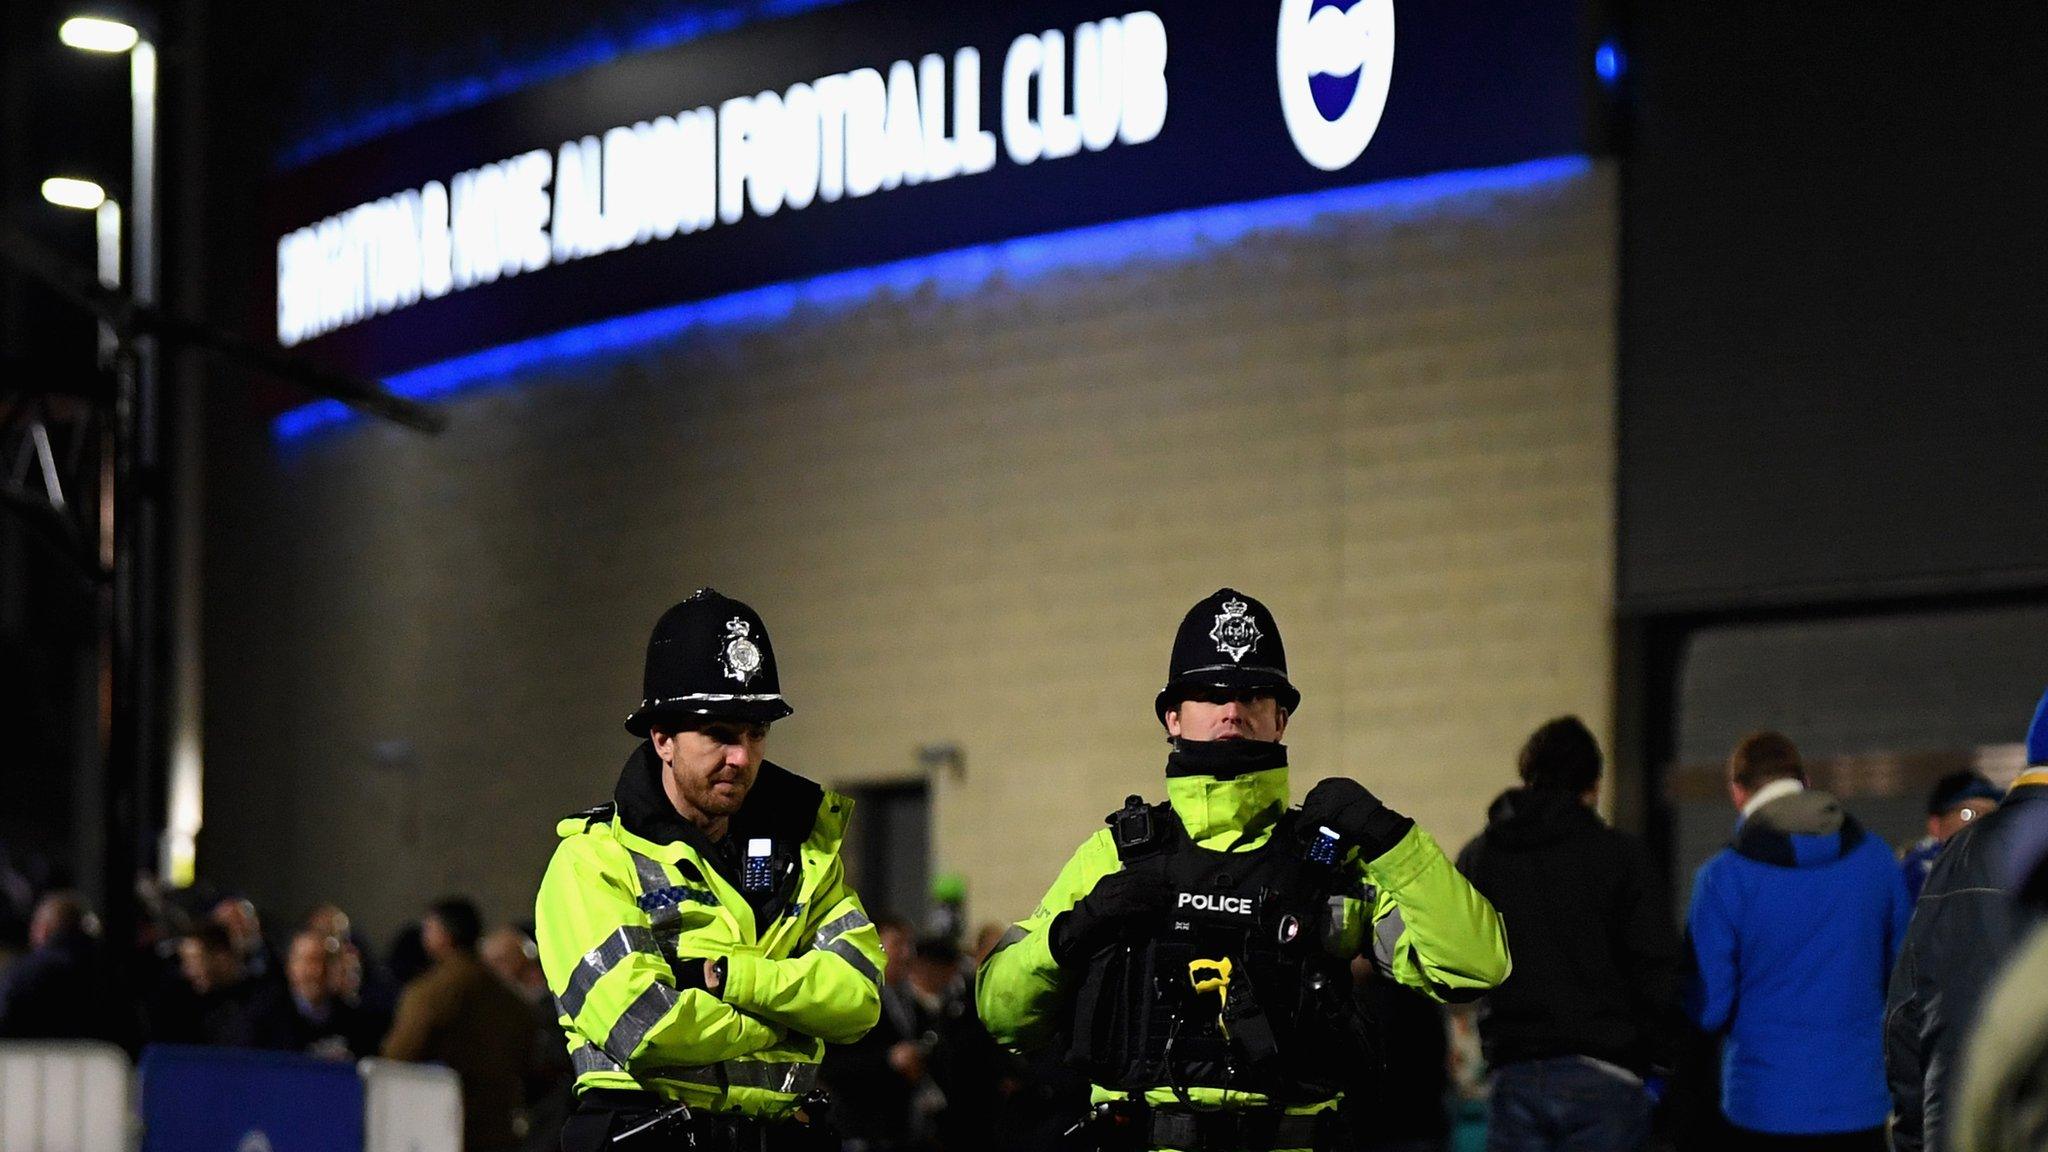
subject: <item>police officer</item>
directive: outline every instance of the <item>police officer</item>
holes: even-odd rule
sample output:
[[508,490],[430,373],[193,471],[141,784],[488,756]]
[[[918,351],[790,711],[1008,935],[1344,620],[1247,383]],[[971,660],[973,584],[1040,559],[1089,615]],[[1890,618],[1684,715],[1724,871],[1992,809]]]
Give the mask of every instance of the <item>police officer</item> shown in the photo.
[[1264,604],[1227,587],[1195,605],[1181,623],[1155,711],[1169,738],[1166,804],[1147,805],[1135,796],[1070,858],[1035,912],[1008,931],[981,968],[977,997],[981,1018],[999,1042],[1014,1045],[1060,1044],[1095,1083],[1091,1124],[1098,1145],[1196,1150],[1328,1148],[1335,1142],[1335,1107],[1341,1088],[1374,1059],[1372,1034],[1350,995],[1349,960],[1367,947],[1386,974],[1441,1001],[1470,1000],[1506,979],[1511,964],[1502,925],[1494,909],[1461,878],[1432,838],[1353,780],[1332,776],[1313,787],[1299,812],[1290,812],[1285,728],[1301,697],[1289,680],[1279,629]]
[[793,712],[781,693],[773,649],[761,619],[750,607],[706,587],[666,612],[655,626],[647,651],[643,702],[625,723],[643,741],[626,760],[612,802],[565,819],[536,901],[537,943],[576,1073],[578,1107],[562,1131],[566,1152],[694,1147],[699,1152],[736,1152],[812,1144],[817,1069],[825,1043],[853,1043],[877,1023],[883,954],[878,935],[845,878],[840,850],[851,802],[762,758],[769,725]]

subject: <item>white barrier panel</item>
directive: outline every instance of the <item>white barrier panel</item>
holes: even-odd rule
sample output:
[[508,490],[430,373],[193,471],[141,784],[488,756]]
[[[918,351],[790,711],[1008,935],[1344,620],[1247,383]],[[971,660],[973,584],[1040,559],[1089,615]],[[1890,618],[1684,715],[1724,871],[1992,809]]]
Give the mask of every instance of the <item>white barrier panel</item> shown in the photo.
[[438,1065],[425,1065],[367,1058],[357,1065],[365,1087],[364,1152],[462,1152],[462,1103],[459,1080],[454,1071]]
[[125,1052],[109,1044],[89,1041],[0,1041],[0,1152],[121,1152],[134,1147],[132,1117],[133,1073]]

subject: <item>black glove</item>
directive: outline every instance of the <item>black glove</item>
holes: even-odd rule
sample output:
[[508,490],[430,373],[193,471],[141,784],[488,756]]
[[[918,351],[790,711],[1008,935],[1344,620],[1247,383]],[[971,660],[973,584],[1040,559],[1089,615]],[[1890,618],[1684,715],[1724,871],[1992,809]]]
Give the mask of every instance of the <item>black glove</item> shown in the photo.
[[1146,862],[1103,876],[1089,894],[1055,919],[1050,927],[1049,948],[1056,963],[1064,967],[1083,962],[1125,933],[1149,928],[1169,904],[1170,894],[1162,871]]
[[1357,847],[1366,861],[1372,860],[1394,847],[1414,825],[1414,821],[1393,811],[1362,785],[1348,778],[1332,777],[1320,781],[1308,794],[1302,807],[1303,821],[1312,826],[1328,826],[1349,845]]
[[705,990],[715,997],[721,997],[725,978],[725,958],[721,957],[714,961],[719,979],[717,988],[712,988],[707,981],[705,958],[680,956],[671,961],[671,969],[677,991]]

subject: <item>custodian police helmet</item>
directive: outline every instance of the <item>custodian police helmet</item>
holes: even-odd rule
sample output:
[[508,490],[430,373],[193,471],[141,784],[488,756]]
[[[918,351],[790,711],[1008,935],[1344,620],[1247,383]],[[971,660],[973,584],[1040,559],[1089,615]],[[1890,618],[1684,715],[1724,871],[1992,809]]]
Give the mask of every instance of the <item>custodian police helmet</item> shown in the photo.
[[1155,699],[1155,713],[1163,724],[1166,713],[1197,689],[1257,689],[1272,694],[1280,706],[1291,713],[1299,706],[1300,695],[1287,678],[1285,653],[1279,630],[1269,610],[1261,602],[1227,587],[1198,602],[1181,621],[1173,646],[1167,682]]
[[629,733],[645,738],[653,722],[678,717],[724,717],[765,723],[789,716],[794,710],[781,695],[774,654],[765,625],[753,609],[706,586],[665,612],[654,627],[647,649],[642,703],[624,723]]

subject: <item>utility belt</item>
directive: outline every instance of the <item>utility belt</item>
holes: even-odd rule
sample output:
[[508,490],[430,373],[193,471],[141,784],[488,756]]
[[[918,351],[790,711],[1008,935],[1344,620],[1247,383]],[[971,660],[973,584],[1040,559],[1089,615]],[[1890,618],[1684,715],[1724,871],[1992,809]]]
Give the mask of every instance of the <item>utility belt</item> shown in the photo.
[[580,1094],[576,1110],[563,1125],[561,1152],[837,1152],[838,1138],[822,1120],[830,1101],[820,1092],[806,1098],[799,1112],[805,1119],[770,1120],[737,1114],[714,1112],[660,1099],[652,1093],[595,1088]]
[[1312,1114],[1291,1114],[1273,1107],[1195,1111],[1173,1108],[1156,1108],[1137,1100],[1118,1100],[1097,1104],[1085,1119],[1066,1133],[1103,1152],[1138,1152],[1142,1149],[1175,1149],[1184,1152],[1275,1152],[1282,1149],[1306,1149],[1327,1152],[1338,1144],[1340,1118],[1335,1108]]

